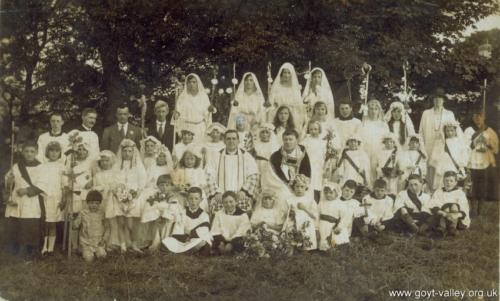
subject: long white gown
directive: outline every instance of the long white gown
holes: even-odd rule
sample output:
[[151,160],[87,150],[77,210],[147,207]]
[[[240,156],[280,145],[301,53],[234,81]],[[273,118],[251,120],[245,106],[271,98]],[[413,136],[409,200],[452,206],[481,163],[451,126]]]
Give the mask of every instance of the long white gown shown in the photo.
[[[210,103],[209,97],[206,93],[202,82],[198,75],[194,74],[189,74],[186,78],[185,87],[178,98],[176,106],[176,110],[180,115],[178,119],[171,122],[174,124],[176,133],[180,134],[182,129],[188,129],[194,133],[193,141],[202,143],[204,139],[206,129],[212,122],[212,115],[208,110],[211,104]],[[198,87],[198,93],[195,95],[191,95],[187,90],[187,81],[191,76],[197,79]]]
[[[295,213],[295,219],[297,230],[299,230],[305,227],[305,235],[308,236],[311,243],[310,247],[306,248],[306,250],[312,250],[317,249],[317,242],[316,229],[319,217],[319,213],[317,205],[313,197],[310,196],[310,194],[307,194],[303,196],[293,196],[287,199],[288,204]],[[314,217],[309,216],[304,210],[298,209],[298,204],[301,203],[307,207],[309,211],[313,213]]]
[[311,169],[311,189],[317,190],[321,191],[322,189],[325,160],[326,155],[327,141],[322,139],[320,136],[315,138],[308,135],[302,142],[310,159]]
[[[327,108],[327,115],[328,121],[333,121],[335,114],[335,107],[333,93],[325,73],[322,68],[316,67],[311,70],[309,77],[307,80],[305,88],[303,92],[302,97],[307,104],[312,108],[313,108],[316,102],[322,102],[326,104]],[[312,75],[317,71],[321,72],[322,76],[320,85],[315,87],[311,87]]]
[[[269,101],[272,106],[269,111],[267,122],[272,122],[279,106],[288,106],[292,112],[295,124],[297,128],[302,128],[305,122],[306,116],[306,107],[303,103],[299,84],[296,72],[292,64],[288,63],[284,63],[280,68],[277,76],[272,85],[269,98]],[[280,81],[280,76],[284,68],[291,72],[291,86],[283,86]]]
[[[237,107],[232,104],[228,120],[227,129],[236,129],[236,117],[240,115],[244,117],[247,123],[251,128],[254,124],[263,122],[265,110],[264,104],[265,100],[257,78],[255,74],[250,72],[246,72],[243,76],[239,86],[235,94],[235,99],[238,103]],[[255,84],[256,90],[254,93],[248,94],[244,91],[244,81],[247,76],[251,76]]]

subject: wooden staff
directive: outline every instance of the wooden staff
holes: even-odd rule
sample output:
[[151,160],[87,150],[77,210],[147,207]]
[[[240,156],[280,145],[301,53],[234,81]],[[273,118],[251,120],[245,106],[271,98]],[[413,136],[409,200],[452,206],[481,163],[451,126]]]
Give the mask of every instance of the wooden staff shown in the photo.
[[[176,78],[175,79],[175,85],[176,85],[175,89],[175,93],[174,106],[175,106],[174,111],[174,116],[177,108],[178,99],[180,95],[182,87],[183,87],[182,83]],[[177,145],[176,144],[177,130],[177,119],[174,118],[173,127],[173,146]],[[173,115],[172,118],[174,117]]]
[[273,79],[272,76],[271,62],[269,60],[267,67],[267,98],[264,104],[265,107],[268,108],[271,106],[270,101],[269,102],[271,91]]
[[[213,77],[211,81],[212,86],[211,95],[209,98],[211,108],[212,107],[214,107],[215,96],[215,92],[217,84],[218,84],[217,75],[217,71],[218,67],[216,66],[213,71]],[[212,119],[212,112],[209,108],[209,120],[206,121],[207,125],[208,126]],[[210,120],[210,122],[208,121]]]
[[487,78],[485,78],[484,81],[483,91],[482,108],[482,113],[485,119],[486,117],[486,98],[487,82]]
[[73,229],[73,207],[74,187],[74,183],[76,179],[74,171],[74,166],[76,161],[75,154],[76,149],[72,149],[72,151],[70,154],[70,171],[67,175],[69,182],[69,190],[68,195],[66,195],[67,200],[65,208],[65,212],[63,240],[63,251],[67,246],[67,255],[69,259],[71,257],[72,249],[72,237],[71,232]]
[[237,64],[233,63],[233,74],[232,83],[233,87],[232,94],[232,104],[233,106],[237,106],[240,104],[236,101],[235,97],[236,89],[236,85],[238,82],[238,81],[236,77],[236,65]]

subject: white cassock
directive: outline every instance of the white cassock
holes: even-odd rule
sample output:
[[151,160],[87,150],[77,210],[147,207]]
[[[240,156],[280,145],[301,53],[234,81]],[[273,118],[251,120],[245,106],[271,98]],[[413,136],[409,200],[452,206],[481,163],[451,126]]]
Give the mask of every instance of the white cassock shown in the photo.
[[247,232],[251,230],[251,224],[248,215],[242,211],[238,207],[234,215],[226,214],[225,210],[220,210],[216,212],[212,225],[211,232],[212,236],[221,235],[226,241],[230,241],[235,238],[242,237],[246,236]]
[[376,178],[383,178],[386,182],[389,193],[396,195],[398,191],[398,181],[399,183],[398,177],[393,177],[395,178],[385,176],[382,169],[385,167],[389,168],[398,169],[397,163],[397,159],[399,152],[391,150],[383,149],[375,156],[376,174]]
[[244,188],[249,194],[253,195],[256,187],[252,186],[258,184],[258,182],[254,183],[249,182],[249,176],[257,176],[257,182],[258,180],[258,168],[255,159],[247,152],[239,148],[236,153],[230,154],[227,153],[226,149],[222,149],[219,153],[218,157],[211,163],[209,163],[208,169],[214,172],[219,192],[232,191],[237,192]]
[[311,170],[311,189],[322,191],[324,167],[325,163],[326,153],[327,141],[319,137],[316,138],[309,136],[302,141],[302,143],[305,147],[310,160]]
[[[168,237],[163,240],[163,243],[167,249],[174,253],[182,253],[191,250],[196,250],[207,244],[212,245],[213,238],[210,232],[210,223],[208,214],[200,208],[192,213],[188,207],[182,210],[182,218],[175,222],[173,230],[172,237]],[[185,240],[181,240],[175,237],[178,236],[188,236]]]
[[62,201],[63,191],[63,176],[65,169],[64,164],[58,161],[54,162],[47,162],[40,165],[41,174],[44,175],[46,183],[50,183],[44,188],[45,195],[44,196],[44,201],[46,218],[46,222],[58,222],[63,221],[64,218],[63,213],[59,207],[60,202]]
[[417,196],[421,204],[420,208],[412,201],[408,193],[408,190],[404,190],[399,192],[396,199],[394,206],[394,212],[396,212],[402,208],[405,208],[410,211],[414,213],[423,212],[430,214],[432,214],[431,209],[436,207],[440,207],[439,204],[435,204],[431,199],[430,195],[424,192],[422,192]]
[[[438,141],[435,145],[431,156],[431,160],[429,164],[435,168],[435,176],[433,182],[435,190],[444,184],[442,182],[444,173],[447,171],[453,171],[459,174],[459,177],[465,177],[465,168],[468,164],[470,149],[465,140],[458,137],[454,137],[446,139],[445,143]],[[446,152],[446,147],[450,151]],[[459,167],[455,166],[455,162]]]
[[[317,249],[317,242],[316,229],[318,221],[319,216],[319,212],[317,204],[314,199],[309,193],[301,197],[297,196],[293,196],[287,199],[288,204],[291,210],[295,211],[295,225],[298,231],[305,227],[305,234],[309,239],[311,243],[311,247],[305,248],[308,250],[312,250]],[[312,213],[314,217],[309,216],[304,210],[298,209],[298,204],[301,203]]]
[[372,182],[376,179],[376,171],[375,158],[382,148],[383,144],[381,143],[383,136],[389,133],[389,129],[387,125],[384,121],[376,121],[366,120],[362,122],[362,123],[357,133],[357,137],[358,136],[362,142],[361,146],[367,154],[369,159],[371,163],[371,173],[370,177]]
[[61,147],[61,157],[60,161],[64,164],[66,156],[65,157],[64,152],[68,149],[69,143],[69,139],[68,134],[62,132],[58,135],[53,135],[49,132],[45,132],[39,136],[37,143],[38,145],[38,151],[37,160],[41,162],[41,163],[48,162],[45,151],[47,146],[50,142],[58,142]]
[[372,195],[368,195],[363,199],[362,203],[369,205],[367,208],[368,216],[364,218],[366,224],[370,224],[381,223],[389,220],[394,217],[394,204],[395,202],[393,198],[388,195],[381,199],[377,199]]
[[[356,200],[344,200],[339,199],[330,201],[323,200],[319,202],[319,211],[320,215],[319,220],[319,231],[320,237],[319,250],[328,250],[334,245],[339,245],[349,243],[352,230],[353,219],[364,215],[364,208],[360,206],[359,202]],[[334,233],[335,229],[338,233]]]
[[436,112],[432,107],[431,109],[425,110],[422,114],[419,129],[419,133],[423,138],[425,149],[427,154],[431,154],[436,142],[443,140],[442,135],[442,125],[445,123],[455,122],[456,120],[453,112],[448,110],[444,109],[440,112]]
[[[22,176],[17,163],[12,166],[12,173],[14,176],[14,190],[10,198],[12,202],[16,203],[16,205],[6,204],[5,217],[22,218],[41,218],[41,211],[39,197],[38,195],[31,197],[26,195],[22,196],[17,196],[16,189],[27,188],[31,186]],[[45,180],[45,175],[40,167],[41,165],[35,166],[27,166],[26,169],[31,181],[33,185],[42,190],[44,190],[48,183]]]
[[[139,197],[139,195],[146,185],[147,177],[146,172],[142,163],[130,166],[130,161],[126,160],[122,163],[118,160],[115,166],[116,172],[117,182],[125,185],[127,189],[136,191]],[[138,198],[137,196],[131,203],[128,207],[128,210],[124,210],[120,204],[117,204],[118,200],[114,198],[114,209],[117,216],[136,217],[140,217],[141,215],[142,204],[138,203]]]
[[449,191],[445,191],[442,187],[434,192],[431,199],[432,204],[440,208],[448,204],[458,204],[459,210],[465,214],[464,218],[462,219],[462,223],[467,227],[471,226],[470,225],[469,205],[467,197],[464,191],[457,187]]
[[176,104],[176,111],[179,112],[179,118],[172,122],[175,126],[175,131],[179,134],[182,129],[188,129],[194,133],[193,141],[202,143],[205,136],[205,132],[207,128],[212,122],[212,114],[208,110],[211,104],[209,98],[204,89],[204,87],[199,77],[195,74],[191,74],[186,77],[185,88],[187,85],[187,79],[194,75],[198,83],[198,92],[195,96],[187,92],[186,88],[181,93]]
[[405,187],[407,179],[411,174],[415,174],[419,175],[423,179],[425,179],[427,174],[427,158],[423,156],[423,154],[416,150],[405,150],[398,153],[397,160],[397,165],[399,170],[403,172],[399,177],[398,189],[401,191]]
[[346,144],[346,140],[350,137],[354,136],[358,131],[361,126],[361,121],[358,119],[353,117],[348,119],[335,118],[333,125],[334,129],[335,128],[339,134],[341,140],[340,145],[343,146]]
[[[360,171],[364,172],[366,180],[366,185],[370,187],[371,185],[370,170],[370,162],[367,154],[362,150],[358,150],[352,151],[348,150],[344,150],[345,154],[349,156],[355,165],[357,166]],[[358,183],[365,184],[363,178],[360,173],[358,173],[352,164],[346,159],[340,159],[342,160],[336,172],[342,186],[347,180],[353,180]]]

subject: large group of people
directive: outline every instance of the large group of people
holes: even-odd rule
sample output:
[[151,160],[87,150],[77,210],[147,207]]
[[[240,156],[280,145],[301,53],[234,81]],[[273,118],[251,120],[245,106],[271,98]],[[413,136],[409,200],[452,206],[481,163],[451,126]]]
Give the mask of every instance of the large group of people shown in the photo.
[[[369,100],[362,119],[355,118],[349,99],[340,99],[335,105],[332,91],[322,68],[313,68],[302,92],[293,65],[286,63],[280,69],[266,101],[255,74],[245,73],[235,93],[226,126],[211,120],[216,108],[212,105],[199,76],[190,73],[173,109],[160,99],[154,103],[155,120],[147,124],[147,131],[129,123],[129,109],[125,104],[116,108],[116,123],[106,128],[100,138],[93,130],[98,114],[94,108],[83,109],[81,126],[66,133],[62,132],[63,116],[55,111],[50,116],[50,130],[40,135],[36,141],[25,141],[20,157],[5,177],[5,188],[10,194],[5,211],[10,227],[10,251],[26,254],[50,254],[54,251],[58,225],[66,220],[65,234],[70,248],[79,251],[88,262],[114,250],[140,252],[158,250],[162,245],[171,252],[200,252],[204,254],[222,254],[240,252],[245,248],[244,237],[259,226],[276,233],[286,231],[290,221],[310,239],[306,250],[327,250],[337,245],[349,243],[351,236],[374,238],[391,229],[425,235],[432,233],[455,235],[470,226],[470,216],[480,213],[486,190],[484,186],[488,168],[496,166],[495,157],[498,152],[498,136],[485,122],[484,113],[480,111],[473,113],[473,125],[463,131],[452,112],[444,108],[445,92],[439,88],[431,95],[433,107],[423,112],[419,128],[415,128],[404,103],[394,101],[385,113],[378,99]],[[467,197],[463,185],[472,179],[472,193]]]

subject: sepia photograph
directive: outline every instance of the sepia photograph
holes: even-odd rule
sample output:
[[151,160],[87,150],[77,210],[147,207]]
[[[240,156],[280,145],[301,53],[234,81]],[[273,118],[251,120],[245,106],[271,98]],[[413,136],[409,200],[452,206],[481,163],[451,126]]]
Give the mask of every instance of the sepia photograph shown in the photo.
[[500,0],[4,0],[0,0],[0,300],[228,300],[305,300],[372,301],[409,300],[500,300],[499,168],[500,96]]

